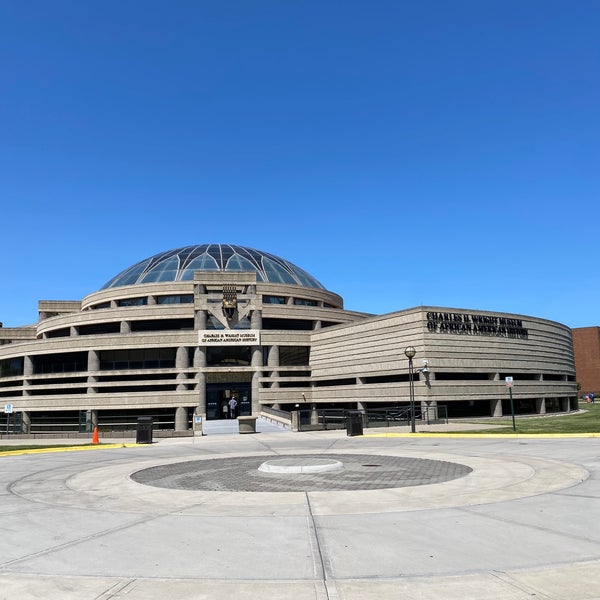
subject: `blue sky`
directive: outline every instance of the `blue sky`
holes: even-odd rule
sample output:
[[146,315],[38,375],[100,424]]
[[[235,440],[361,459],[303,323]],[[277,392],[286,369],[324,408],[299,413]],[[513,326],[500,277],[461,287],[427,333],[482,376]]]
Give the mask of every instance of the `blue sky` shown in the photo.
[[600,173],[600,4],[596,1],[463,0],[411,2],[366,0],[96,1],[3,0],[0,4],[0,188],[2,280],[0,319],[8,327],[37,321],[37,300],[82,299],[131,264],[164,250],[197,243],[222,242],[249,246],[277,254],[304,268],[345,299],[347,309],[381,314],[420,305],[508,312],[556,320],[573,327],[599,325],[598,240]]

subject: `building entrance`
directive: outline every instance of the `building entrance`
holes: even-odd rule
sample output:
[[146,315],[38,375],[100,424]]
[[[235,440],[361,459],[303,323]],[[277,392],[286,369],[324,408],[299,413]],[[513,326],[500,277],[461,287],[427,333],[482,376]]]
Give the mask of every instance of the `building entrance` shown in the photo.
[[[242,383],[217,383],[207,384],[206,396],[207,400],[207,407],[206,420],[212,420],[234,418],[238,416],[247,416],[251,415],[251,388],[250,384],[241,382]],[[230,404],[231,398],[235,398],[237,404],[234,415],[231,414]]]

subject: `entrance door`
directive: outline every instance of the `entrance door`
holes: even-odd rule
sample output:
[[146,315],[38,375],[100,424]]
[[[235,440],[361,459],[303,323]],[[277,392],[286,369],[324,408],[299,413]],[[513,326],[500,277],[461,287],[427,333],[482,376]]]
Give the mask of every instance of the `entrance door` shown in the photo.
[[[212,420],[232,418],[239,416],[244,416],[251,415],[251,386],[246,383],[212,383],[207,385],[206,393],[207,403],[207,412],[206,416],[207,420]],[[233,417],[230,410],[230,401],[232,398],[236,398],[237,405]]]

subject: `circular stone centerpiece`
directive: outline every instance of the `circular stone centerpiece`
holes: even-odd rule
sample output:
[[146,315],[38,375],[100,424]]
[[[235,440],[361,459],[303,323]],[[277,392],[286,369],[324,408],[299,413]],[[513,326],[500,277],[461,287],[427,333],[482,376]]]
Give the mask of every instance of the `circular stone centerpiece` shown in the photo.
[[342,462],[333,459],[306,457],[297,457],[295,458],[285,458],[266,461],[259,466],[258,470],[263,472],[284,474],[289,473],[319,473],[333,471],[341,471],[344,467]]

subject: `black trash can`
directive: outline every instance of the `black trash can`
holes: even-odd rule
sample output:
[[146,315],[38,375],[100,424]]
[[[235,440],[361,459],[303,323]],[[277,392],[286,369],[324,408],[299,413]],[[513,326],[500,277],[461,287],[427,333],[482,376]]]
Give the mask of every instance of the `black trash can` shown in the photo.
[[143,416],[137,418],[137,428],[136,443],[141,444],[147,444],[152,443],[153,439],[153,418],[148,416]]
[[347,435],[350,436],[363,435],[363,419],[361,411],[348,411],[346,418]]

